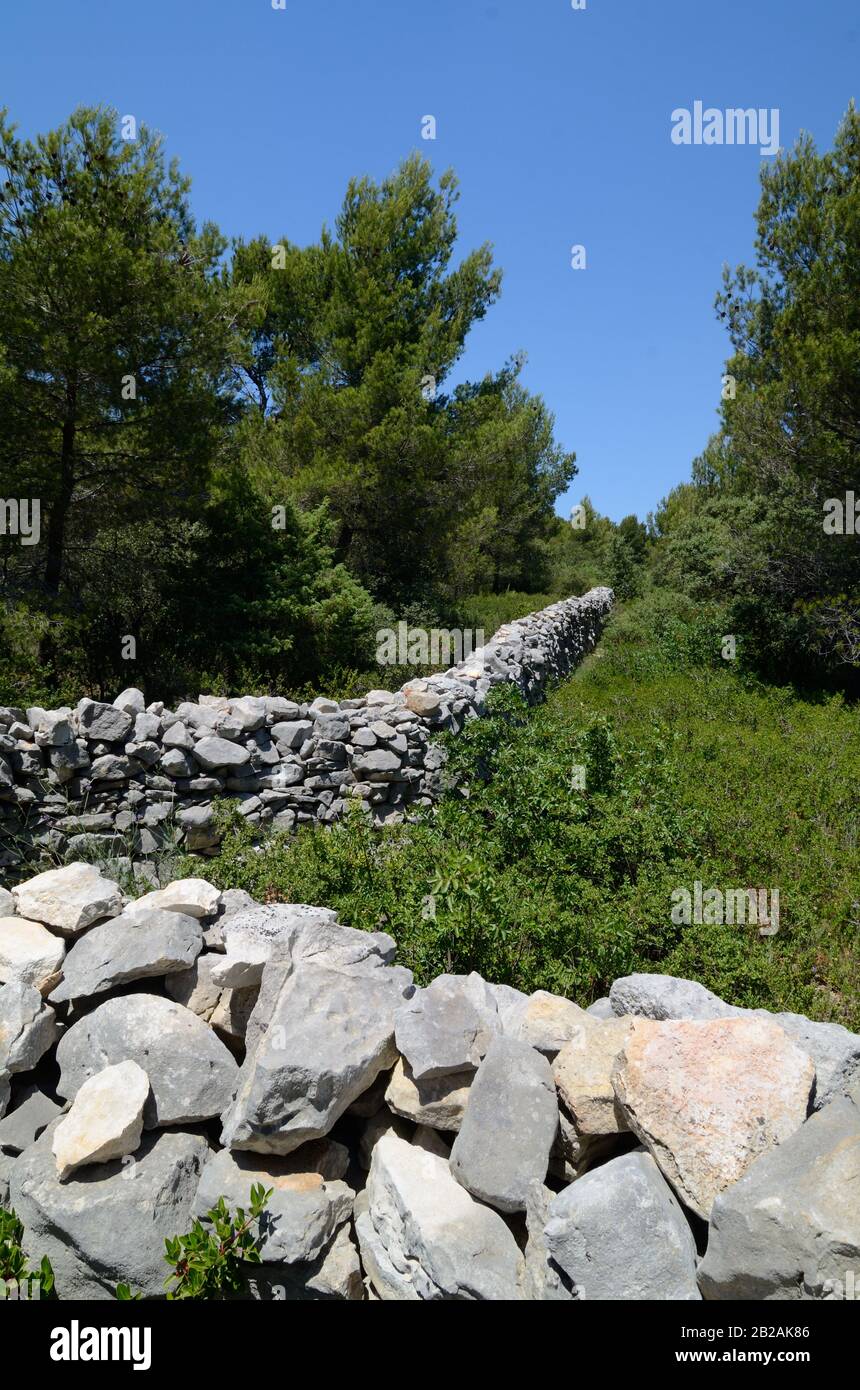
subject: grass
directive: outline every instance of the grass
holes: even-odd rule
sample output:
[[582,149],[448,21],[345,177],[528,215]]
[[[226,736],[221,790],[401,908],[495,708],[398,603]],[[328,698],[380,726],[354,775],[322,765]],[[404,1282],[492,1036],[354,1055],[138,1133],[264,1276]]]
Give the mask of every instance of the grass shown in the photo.
[[[817,697],[755,681],[721,658],[719,613],[702,613],[657,593],[631,604],[614,618],[597,653],[537,709],[527,710],[511,691],[502,691],[489,718],[473,722],[450,746],[451,768],[469,788],[409,826],[373,833],[358,815],[330,830],[310,829],[293,838],[273,834],[255,849],[248,826],[233,824],[218,860],[207,861],[206,873],[222,886],[244,887],[260,898],[332,905],[351,926],[388,930],[397,939],[399,957],[423,982],[443,970],[470,971],[529,990],[544,987],[586,1003],[606,992],[613,978],[634,970],[658,970],[699,980],[733,1003],[798,1012],[860,1028],[860,968],[857,951],[860,887],[856,770],[860,762],[860,714],[837,696]],[[771,938],[760,937],[756,926],[682,925],[671,922],[672,892],[697,881],[707,887],[780,889],[780,931]],[[576,789],[573,767],[585,767],[585,790]]]

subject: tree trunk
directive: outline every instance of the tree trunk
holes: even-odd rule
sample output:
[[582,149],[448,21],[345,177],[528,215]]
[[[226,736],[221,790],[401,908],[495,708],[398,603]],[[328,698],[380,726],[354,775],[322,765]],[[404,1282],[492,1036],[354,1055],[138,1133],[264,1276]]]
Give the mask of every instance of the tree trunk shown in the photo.
[[45,582],[48,593],[54,597],[58,595],[62,576],[67,520],[73,495],[75,478],[74,465],[74,455],[76,432],[76,406],[77,384],[74,377],[67,386],[67,413],[62,428],[62,440],[60,458],[60,477],[57,495],[51,507],[48,528],[45,573]]

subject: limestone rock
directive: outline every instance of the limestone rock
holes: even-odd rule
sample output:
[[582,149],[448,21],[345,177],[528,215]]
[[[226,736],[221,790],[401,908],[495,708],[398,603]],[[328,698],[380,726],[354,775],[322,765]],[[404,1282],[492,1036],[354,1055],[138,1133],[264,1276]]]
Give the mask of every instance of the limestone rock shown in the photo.
[[260,984],[265,963],[274,956],[289,957],[297,961],[307,956],[326,956],[343,963],[359,962],[372,957],[391,959],[395,948],[392,939],[380,933],[367,933],[337,925],[337,913],[330,909],[298,904],[276,904],[264,906],[256,905],[234,913],[223,921],[222,932],[225,954],[217,964],[213,978],[223,988],[247,987]]
[[56,928],[66,935],[73,935],[99,920],[118,915],[123,909],[123,897],[117,885],[103,876],[95,866],[80,862],[60,868],[43,872],[13,889],[17,912],[22,917]]
[[440,975],[425,989],[419,989],[401,1009],[396,1020],[396,1038],[398,1050],[408,1061],[413,1077],[418,1081],[464,1071],[478,1066],[494,1035],[501,1031],[496,1002],[488,985],[476,972],[468,976]]
[[143,1119],[146,1129],[208,1119],[218,1115],[232,1095],[238,1073],[236,1060],[206,1024],[181,1005],[154,995],[132,994],[107,1000],[72,1026],[64,1036],[56,1052],[61,1074],[58,1090],[63,1097],[72,1098],[88,1078],[106,1067],[128,1059],[141,1061],[150,1080],[151,1091]]
[[0,1152],[16,1155],[33,1143],[46,1126],[61,1114],[61,1107],[36,1086],[31,1086],[23,1097],[19,1097],[14,1109],[0,1122]]
[[412,988],[411,973],[400,967],[361,965],[331,967],[308,958],[293,966],[274,961],[267,965],[259,1000],[248,1028],[248,1053],[239,1078],[235,1101],[224,1117],[223,1143],[229,1147],[268,1153],[288,1153],[309,1140],[325,1135],[353,1100],[370,1087],[379,1073],[395,1062],[394,1027],[395,1012]]
[[79,702],[77,709],[77,720],[80,731],[90,740],[112,743],[125,742],[134,722],[132,714],[114,705],[84,699]]
[[585,1030],[591,1021],[583,1010],[571,1000],[540,990],[529,996],[525,1008],[519,1016],[513,1034],[540,1051],[552,1057],[569,1041],[583,1039]]
[[222,997],[221,988],[212,981],[211,974],[214,957],[210,954],[199,955],[192,967],[169,974],[165,979],[165,989],[170,998],[209,1023]]
[[512,1233],[498,1214],[477,1202],[455,1181],[445,1160],[390,1134],[376,1144],[364,1202],[357,1204],[356,1225],[363,1261],[378,1296],[384,1300],[508,1300],[517,1298],[523,1262]]
[[177,820],[184,832],[188,850],[198,852],[214,848],[220,841],[220,834],[216,828],[212,806],[203,804],[187,807],[177,812]]
[[611,1019],[617,1017],[610,1000],[608,996],[596,1000],[586,1008],[586,1012],[591,1016],[601,1019]]
[[146,702],[142,691],[132,686],[122,691],[113,702],[113,707],[132,715],[142,715],[146,709]]
[[815,1072],[810,1058],[792,1043],[778,1024],[768,1019],[744,1017],[710,1020],[656,1022],[637,1018],[613,1070],[613,1085],[630,1127],[648,1148],[684,1203],[707,1220],[716,1195],[740,1178],[758,1156],[793,1133],[805,1120]]
[[371,782],[384,782],[393,780],[402,767],[401,757],[392,750],[378,747],[371,749],[361,749],[354,754],[351,763],[353,772],[359,780]]
[[782,1027],[795,1044],[812,1058],[816,1071],[816,1081],[814,1103],[816,1109],[847,1093],[851,1080],[860,1077],[860,1036],[837,1024],[814,1022],[801,1015],[789,1013],[780,1013],[772,1016]]
[[165,976],[174,971],[186,970],[196,959],[202,948],[202,932],[198,919],[178,913],[153,909],[115,918],[94,927],[73,944],[65,960],[62,981],[50,995],[51,1002],[56,1003],[96,996],[118,985],[139,979]]
[[525,1204],[527,1237],[524,1254],[524,1267],[522,1279],[522,1297],[528,1301],[572,1301],[575,1297],[570,1286],[570,1281],[551,1257],[545,1230],[550,1219],[551,1205],[555,1194],[538,1181],[530,1186]]
[[10,1200],[24,1226],[23,1246],[33,1268],[46,1254],[52,1263],[59,1298],[113,1300],[117,1283],[126,1282],[146,1297],[163,1298],[165,1273],[164,1241],[190,1229],[194,1197],[208,1146],[204,1136],[173,1131],[144,1136],[135,1157],[97,1165],[61,1184],[52,1150],[54,1124],[15,1161],[10,1180]]
[[474,1070],[451,1073],[416,1081],[408,1064],[403,1058],[398,1058],[385,1093],[385,1101],[393,1112],[416,1123],[447,1131],[459,1131],[469,1098],[471,1085],[476,1074]]
[[700,1286],[706,1299],[801,1300],[844,1297],[848,1276],[853,1274],[854,1286],[860,1289],[860,1110],[846,1097],[824,1107],[778,1146],[757,1158],[738,1182],[723,1191],[714,1201],[707,1252],[699,1270]]
[[57,981],[65,953],[64,942],[40,924],[21,917],[2,916],[0,920],[0,985],[16,978],[33,987],[43,994],[47,994]]
[[639,1150],[618,1157],[577,1179],[551,1201],[545,1235],[549,1257],[563,1270],[579,1300],[698,1300],[695,1240],[681,1208],[650,1155]]
[[291,1264],[254,1264],[248,1266],[247,1282],[250,1295],[255,1301],[363,1301],[366,1297],[358,1252],[351,1238],[348,1225],[342,1225],[338,1229],[331,1243],[314,1261]]
[[442,703],[440,696],[430,691],[407,686],[404,690],[406,707],[419,715],[426,716],[436,715],[440,711]]
[[623,1017],[595,1021],[580,1031],[579,1036],[564,1044],[553,1062],[553,1074],[559,1094],[573,1121],[578,1134],[594,1136],[615,1134],[628,1129],[626,1118],[616,1099],[611,1077],[615,1059],[622,1050],[632,1027],[632,1021]]
[[58,1029],[55,1011],[44,1002],[40,993],[33,987],[19,980],[14,980],[0,986],[0,1119],[5,1114],[10,1095],[10,1078],[13,1074],[32,1070],[57,1037]]
[[255,1225],[255,1235],[261,1239],[260,1252],[262,1261],[268,1263],[314,1261],[331,1242],[337,1229],[351,1218],[354,1192],[341,1179],[326,1179],[319,1171],[305,1167],[302,1148],[288,1157],[235,1154],[222,1150],[211,1155],[202,1173],[195,1206],[197,1216],[202,1217],[223,1196],[231,1210],[238,1206],[249,1209],[251,1187],[258,1183],[273,1191],[263,1215]]
[[206,736],[195,743],[194,756],[202,768],[207,772],[225,768],[229,773],[250,763],[250,752],[239,744],[217,736]]
[[529,1188],[546,1177],[550,1153],[558,1129],[559,1113],[552,1071],[546,1058],[527,1042],[501,1036],[494,1037],[471,1086],[469,1103],[450,1155],[451,1174],[476,1197],[507,1213],[525,1209]]
[[637,973],[616,980],[611,986],[609,998],[615,1014],[621,1016],[630,1014],[658,1020],[681,1019],[712,1019],[738,1016],[744,1011],[729,1005],[703,986],[696,982],[661,974]]
[[105,1162],[134,1153],[141,1142],[144,1106],[150,1091],[148,1076],[136,1062],[129,1060],[108,1067],[89,1078],[77,1092],[69,1112],[53,1128],[52,1148],[60,1181],[66,1180],[78,1169],[86,1165]]
[[190,878],[173,881],[165,887],[146,894],[128,905],[126,915],[154,909],[179,913],[197,918],[206,918],[217,912],[222,896],[220,891],[204,879]]

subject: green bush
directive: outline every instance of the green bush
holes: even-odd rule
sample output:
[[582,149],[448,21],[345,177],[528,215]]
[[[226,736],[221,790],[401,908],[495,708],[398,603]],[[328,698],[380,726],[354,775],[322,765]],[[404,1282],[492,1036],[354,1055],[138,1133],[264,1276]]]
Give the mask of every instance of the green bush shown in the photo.
[[[205,1223],[196,1219],[189,1233],[165,1240],[165,1259],[172,1269],[165,1281],[167,1301],[208,1300],[240,1297],[247,1289],[247,1264],[260,1264],[258,1224],[274,1189],[265,1190],[262,1184],[253,1184],[250,1193],[250,1205],[247,1213],[241,1206],[231,1213],[223,1197],[206,1213]],[[128,1284],[120,1283],[116,1289],[116,1300],[128,1301],[140,1298],[140,1294],[134,1294]]]
[[[816,700],[761,684],[721,657],[722,613],[676,596],[652,593],[617,614],[597,652],[540,707],[529,710],[509,688],[494,694],[488,718],[472,721],[449,745],[449,770],[467,787],[405,826],[373,831],[358,810],[332,829],[306,828],[294,836],[272,834],[255,849],[252,830],[236,817],[217,860],[207,861],[206,873],[223,887],[243,887],[260,900],[291,900],[335,907],[351,926],[392,933],[401,959],[424,984],[437,973],[473,971],[525,990],[548,988],[585,1004],[604,993],[614,978],[635,970],[662,970],[693,977],[738,1004],[796,1011],[858,1027],[860,1019],[856,942],[860,856],[855,818],[860,729],[857,712],[837,697]],[[698,881],[709,887],[780,889],[782,926],[775,937],[761,938],[755,925],[717,928],[672,923],[672,892]],[[585,768],[585,788],[577,787],[576,767]]]
[[32,1297],[32,1285],[36,1286],[39,1298],[46,1297],[52,1293],[54,1285],[53,1271],[47,1255],[42,1258],[38,1272],[29,1270],[26,1257],[21,1247],[23,1228],[14,1211],[0,1207],[0,1283],[15,1282],[19,1288],[26,1283],[30,1286],[28,1293]]

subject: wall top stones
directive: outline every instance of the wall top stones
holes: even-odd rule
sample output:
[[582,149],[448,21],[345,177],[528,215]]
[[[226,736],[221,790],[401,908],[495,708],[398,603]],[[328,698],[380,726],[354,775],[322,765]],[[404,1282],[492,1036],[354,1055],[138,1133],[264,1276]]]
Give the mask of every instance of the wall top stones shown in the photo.
[[247,1209],[253,1183],[271,1190],[265,1220],[254,1228],[262,1263],[248,1266],[252,1297],[298,1300],[761,1300],[854,1298],[860,1273],[860,1037],[837,1025],[730,1005],[696,982],[653,973],[624,976],[590,1007],[540,989],[529,995],[479,976],[443,974],[418,988],[388,935],[343,925],[333,909],[286,903],[257,904],[243,890],[222,890],[198,877],[132,899],[93,865],[76,862],[17,885],[0,918],[0,1201],[17,1211],[30,1267],[50,1258],[60,1299],[111,1299],[118,1281],[152,1299],[164,1296],[164,1241],[191,1229],[219,1200]]

